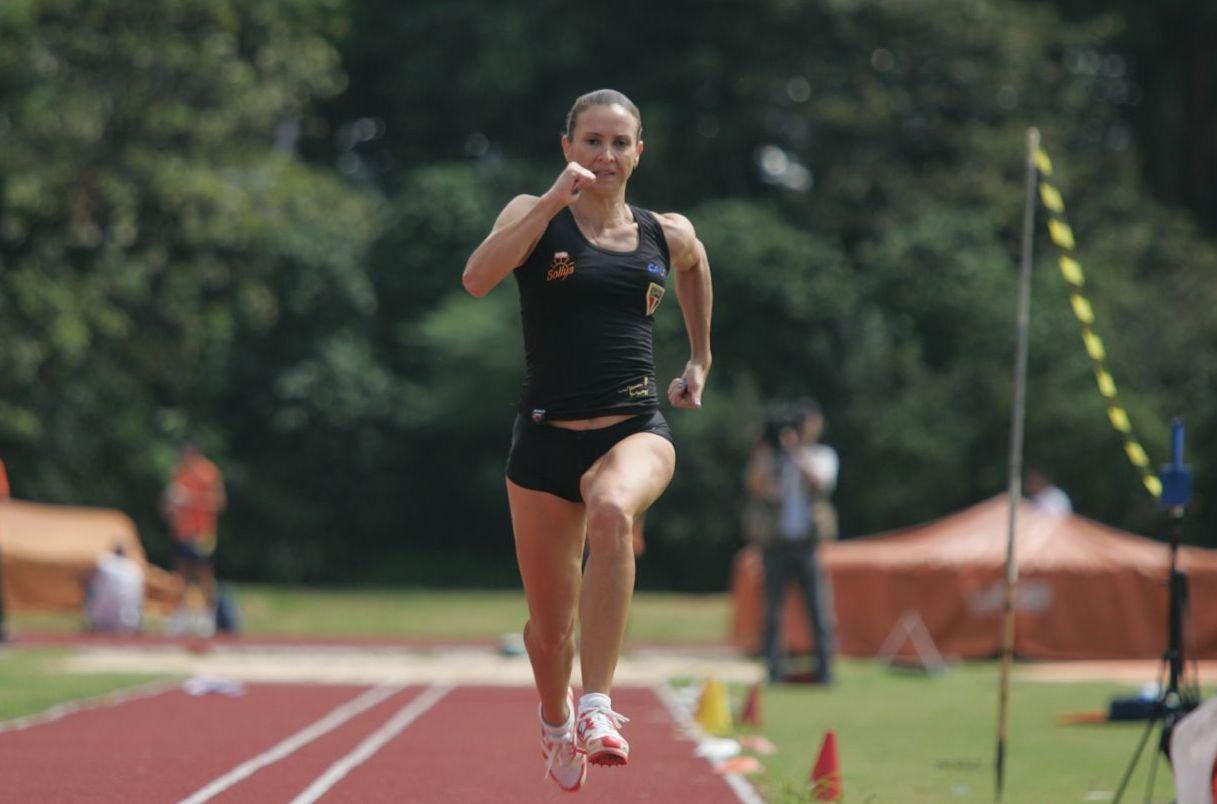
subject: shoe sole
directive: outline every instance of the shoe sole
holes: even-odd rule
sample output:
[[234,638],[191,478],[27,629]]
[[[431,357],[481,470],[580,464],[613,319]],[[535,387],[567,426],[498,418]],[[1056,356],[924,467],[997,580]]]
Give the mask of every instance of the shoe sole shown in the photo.
[[587,752],[587,760],[589,764],[605,767],[616,767],[628,765],[628,749],[617,749],[606,747],[602,747],[594,751]]

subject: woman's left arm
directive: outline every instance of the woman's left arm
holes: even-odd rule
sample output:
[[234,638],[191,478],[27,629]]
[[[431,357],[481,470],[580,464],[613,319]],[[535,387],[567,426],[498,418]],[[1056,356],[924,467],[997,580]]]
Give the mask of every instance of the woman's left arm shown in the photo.
[[675,212],[659,216],[669,248],[678,302],[682,311],[690,344],[691,356],[681,377],[675,378],[668,387],[668,397],[674,407],[697,408],[701,406],[701,396],[712,362],[710,338],[712,302],[712,285],[709,266],[704,246],[697,238],[693,225],[687,218]]

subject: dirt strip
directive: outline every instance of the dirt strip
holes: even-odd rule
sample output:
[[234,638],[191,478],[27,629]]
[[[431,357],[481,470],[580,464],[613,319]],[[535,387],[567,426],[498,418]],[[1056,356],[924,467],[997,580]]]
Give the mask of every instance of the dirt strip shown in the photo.
[[[429,650],[345,647],[260,647],[217,645],[202,653],[173,646],[140,648],[127,646],[80,648],[64,659],[61,668],[69,672],[116,672],[167,673],[185,676],[211,676],[249,681],[357,684],[397,683],[412,684],[454,683],[493,686],[533,686],[530,664],[525,656],[505,656],[484,647],[453,647]],[[624,655],[615,674],[617,684],[647,686],[681,677],[697,679],[711,677],[724,682],[753,683],[764,677],[761,663],[729,653],[692,655],[679,651],[647,650]],[[580,684],[577,666],[573,683]]]

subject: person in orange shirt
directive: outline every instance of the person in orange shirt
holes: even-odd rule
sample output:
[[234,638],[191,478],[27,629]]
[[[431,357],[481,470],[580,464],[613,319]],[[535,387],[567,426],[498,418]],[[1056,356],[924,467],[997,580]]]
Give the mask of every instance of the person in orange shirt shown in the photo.
[[11,498],[11,494],[10,487],[4,463],[2,459],[0,459],[0,502]]
[[217,539],[218,514],[226,507],[226,496],[222,475],[216,466],[204,456],[195,444],[188,442],[182,445],[180,458],[163,496],[163,509],[173,532],[176,544],[176,562],[179,574],[187,588],[194,583],[202,593],[209,611],[214,611],[217,603],[214,562]]

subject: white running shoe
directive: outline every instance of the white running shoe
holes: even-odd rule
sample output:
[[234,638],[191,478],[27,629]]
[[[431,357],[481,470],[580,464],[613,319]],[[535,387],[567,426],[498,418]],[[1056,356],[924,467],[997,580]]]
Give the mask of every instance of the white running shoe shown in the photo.
[[578,739],[577,744],[578,749],[585,754],[588,762],[603,766],[622,766],[628,764],[629,750],[629,743],[621,734],[619,730],[629,719],[604,705],[583,710],[579,713],[576,730]]
[[587,775],[587,758],[581,751],[577,750],[574,730],[575,720],[575,706],[572,692],[568,689],[567,703],[568,707],[568,727],[561,738],[555,739],[548,736],[540,705],[537,713],[542,725],[541,744],[542,753],[546,760],[545,775],[551,778],[563,791],[576,792],[582,787]]

